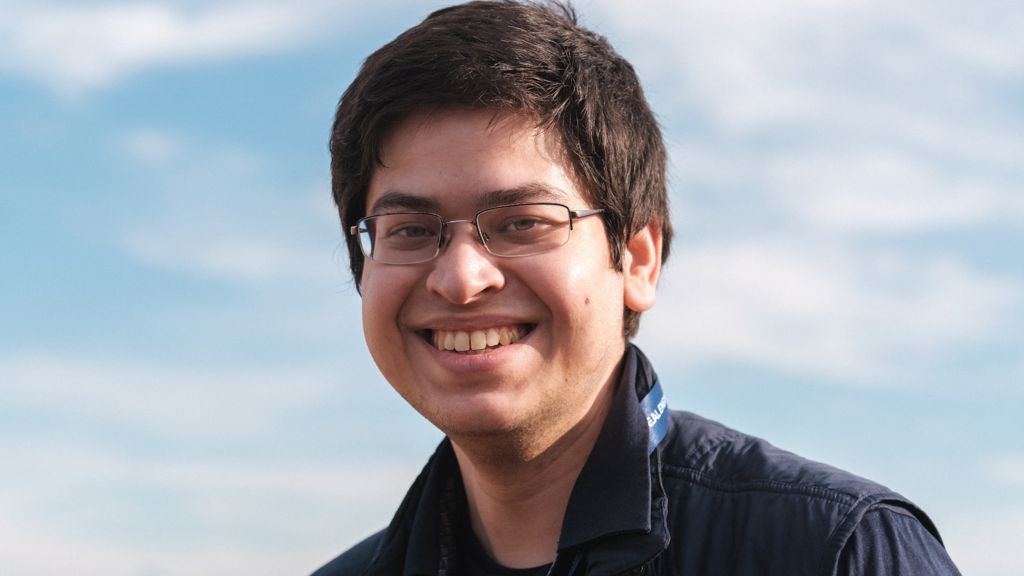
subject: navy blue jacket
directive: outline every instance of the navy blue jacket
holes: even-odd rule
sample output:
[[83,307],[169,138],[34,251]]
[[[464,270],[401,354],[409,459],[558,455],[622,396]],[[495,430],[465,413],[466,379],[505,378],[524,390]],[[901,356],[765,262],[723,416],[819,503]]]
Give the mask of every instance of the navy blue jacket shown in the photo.
[[[579,576],[654,575],[706,576],[894,574],[959,574],[943,549],[938,532],[927,517],[905,498],[875,483],[779,449],[767,443],[687,412],[671,412],[668,433],[655,452],[648,454],[648,423],[638,403],[656,381],[652,368],[638,348],[628,348],[614,404],[570,498],[551,575]],[[316,572],[313,576],[457,576],[460,572],[453,525],[466,501],[450,441],[444,440],[412,486],[389,527],[361,542]]]

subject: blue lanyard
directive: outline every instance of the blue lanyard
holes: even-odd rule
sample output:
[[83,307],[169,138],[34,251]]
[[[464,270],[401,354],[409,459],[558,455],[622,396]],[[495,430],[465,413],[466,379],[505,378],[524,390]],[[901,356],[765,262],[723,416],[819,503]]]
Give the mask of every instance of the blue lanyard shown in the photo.
[[640,400],[640,406],[646,420],[649,430],[649,455],[654,452],[667,433],[669,420],[669,410],[659,381],[655,379],[651,389],[644,398]]

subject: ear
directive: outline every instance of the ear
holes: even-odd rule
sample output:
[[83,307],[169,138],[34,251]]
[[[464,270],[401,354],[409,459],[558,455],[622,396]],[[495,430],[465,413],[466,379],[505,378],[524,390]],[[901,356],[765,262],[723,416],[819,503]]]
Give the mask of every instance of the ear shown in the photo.
[[654,305],[656,297],[656,286],[660,276],[662,248],[662,237],[660,223],[653,218],[647,225],[631,237],[625,244],[622,259],[624,282],[624,306],[636,312],[644,312]]

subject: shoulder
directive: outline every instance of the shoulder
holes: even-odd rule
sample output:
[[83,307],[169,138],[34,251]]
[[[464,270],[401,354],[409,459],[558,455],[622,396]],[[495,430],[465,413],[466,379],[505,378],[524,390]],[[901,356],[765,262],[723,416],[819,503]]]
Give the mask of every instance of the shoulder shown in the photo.
[[729,491],[778,491],[804,495],[808,497],[846,501],[858,500],[871,494],[891,492],[884,486],[826,464],[807,459],[777,447],[762,439],[739,432],[716,422],[688,412],[674,411],[672,415],[673,432],[663,451],[663,471],[670,476],[676,476],[706,485],[710,488]]
[[938,534],[930,520],[908,500],[880,484],[826,464],[808,459],[689,412],[672,412],[670,436],[660,451],[660,473],[668,502],[673,534],[702,535],[700,550],[689,550],[686,537],[675,539],[679,558],[731,558],[734,565],[722,568],[726,573],[748,573],[742,563],[758,558],[762,574],[833,574],[840,554],[868,512],[883,504],[903,511],[939,542]]
[[868,574],[888,575],[909,574],[928,574],[938,576],[956,576],[960,574],[938,538],[924,527],[917,517],[905,508],[884,504],[879,504],[869,509],[846,544],[840,556],[836,572],[840,576]]
[[379,551],[384,540],[386,530],[381,530],[355,545],[313,573],[312,576],[356,576],[365,573]]

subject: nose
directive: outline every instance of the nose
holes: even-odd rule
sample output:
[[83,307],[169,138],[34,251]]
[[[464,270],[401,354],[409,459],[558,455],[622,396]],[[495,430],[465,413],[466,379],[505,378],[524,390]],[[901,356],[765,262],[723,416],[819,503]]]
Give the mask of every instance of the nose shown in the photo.
[[504,274],[494,261],[495,257],[488,252],[481,242],[472,222],[460,221],[455,223],[460,224],[464,223],[470,226],[450,227],[454,223],[449,221],[448,238],[439,255],[431,262],[432,268],[427,277],[426,288],[454,305],[464,305],[472,303],[487,295],[501,290],[505,281]]

